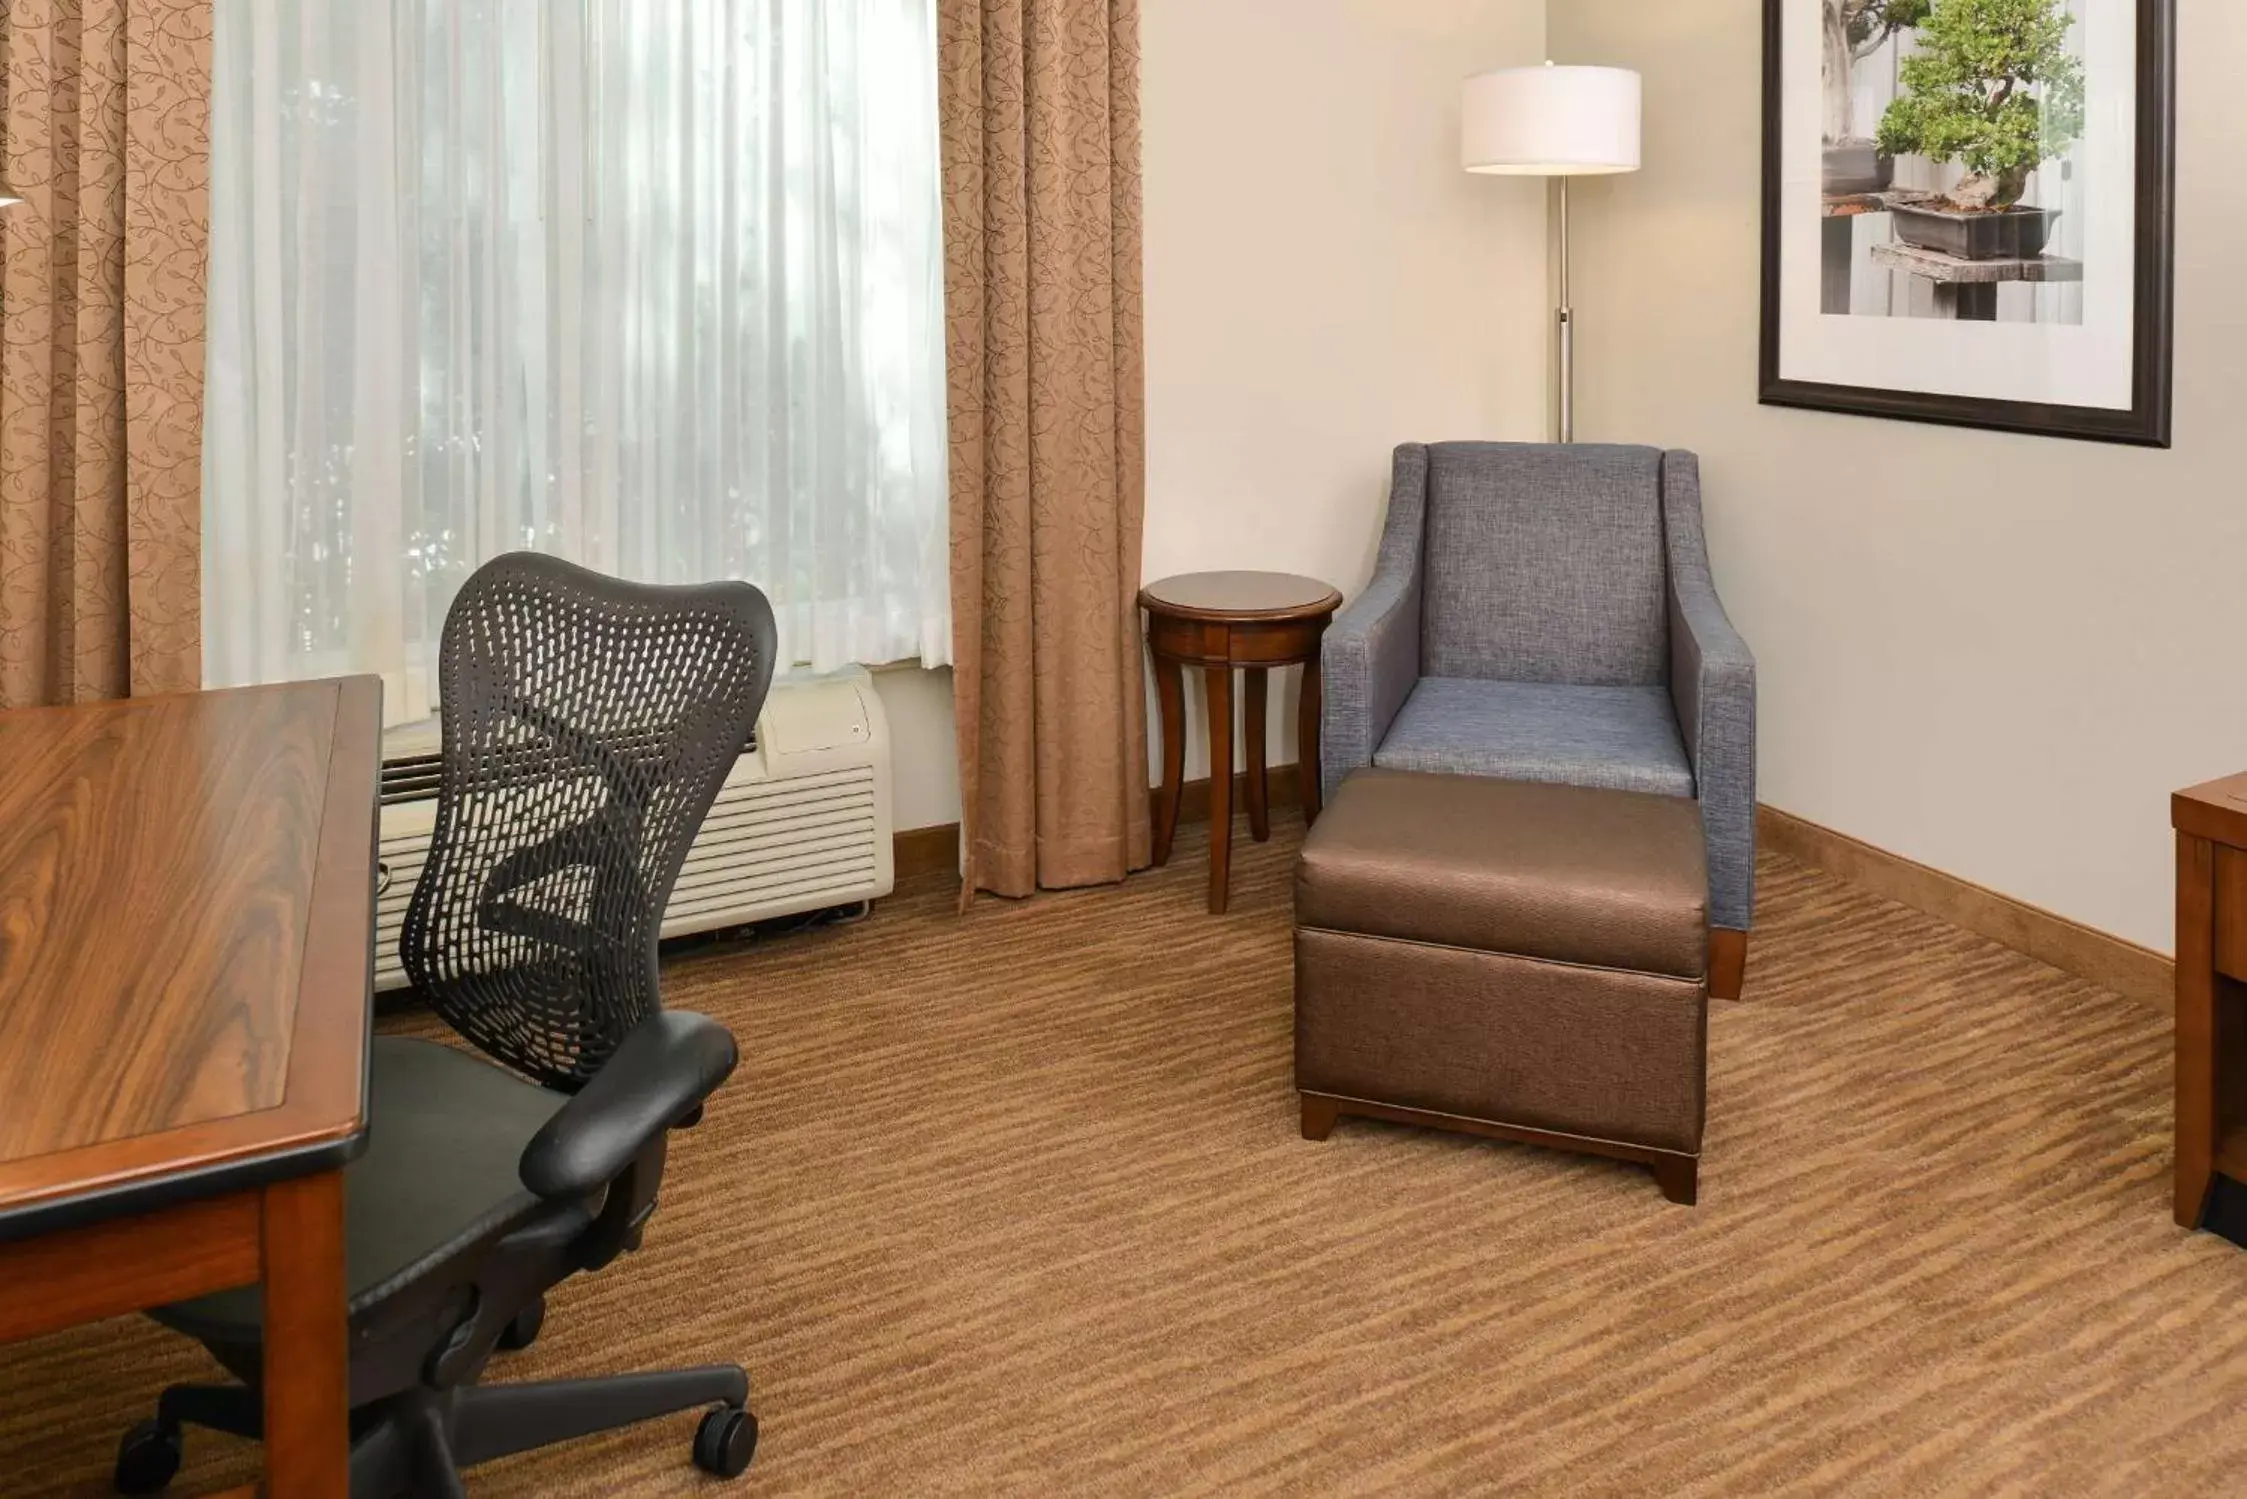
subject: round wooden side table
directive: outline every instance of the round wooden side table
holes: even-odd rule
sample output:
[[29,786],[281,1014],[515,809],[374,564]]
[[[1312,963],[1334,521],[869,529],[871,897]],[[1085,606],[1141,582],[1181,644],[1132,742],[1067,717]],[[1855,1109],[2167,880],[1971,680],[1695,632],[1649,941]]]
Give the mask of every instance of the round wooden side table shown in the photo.
[[1159,696],[1163,748],[1162,787],[1154,806],[1153,852],[1156,865],[1167,864],[1179,816],[1184,758],[1184,665],[1203,667],[1210,743],[1211,913],[1227,909],[1233,797],[1233,667],[1245,669],[1246,801],[1252,834],[1260,842],[1270,837],[1266,755],[1268,674],[1271,668],[1299,664],[1304,668],[1298,723],[1300,793],[1307,820],[1316,817],[1320,803],[1320,643],[1343,597],[1325,582],[1301,576],[1255,571],[1228,571],[1179,575],[1144,586],[1138,600],[1149,613],[1149,639]]

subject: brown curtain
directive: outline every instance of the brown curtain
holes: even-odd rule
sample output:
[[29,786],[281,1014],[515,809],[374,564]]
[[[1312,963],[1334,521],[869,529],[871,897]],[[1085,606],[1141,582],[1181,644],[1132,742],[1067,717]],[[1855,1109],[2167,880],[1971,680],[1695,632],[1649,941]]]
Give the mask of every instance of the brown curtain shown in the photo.
[[952,596],[967,898],[978,888],[1006,895],[1115,881],[1149,862],[1145,707],[1137,594],[1144,492],[1138,88],[1138,0],[939,0],[949,385]]
[[6,266],[0,278],[0,708],[196,688],[200,679],[200,471],[210,63],[210,0],[0,0],[5,179],[26,202],[0,212]]

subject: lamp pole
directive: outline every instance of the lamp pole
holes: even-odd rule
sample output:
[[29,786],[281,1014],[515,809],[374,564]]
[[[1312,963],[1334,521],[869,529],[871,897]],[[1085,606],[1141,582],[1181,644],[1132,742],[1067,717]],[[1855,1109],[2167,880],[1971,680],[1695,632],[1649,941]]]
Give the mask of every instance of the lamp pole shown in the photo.
[[1574,442],[1573,319],[1570,290],[1569,176],[1564,174],[1558,177],[1559,264],[1558,283],[1559,305],[1557,311],[1558,367],[1557,415],[1559,442],[1566,444]]

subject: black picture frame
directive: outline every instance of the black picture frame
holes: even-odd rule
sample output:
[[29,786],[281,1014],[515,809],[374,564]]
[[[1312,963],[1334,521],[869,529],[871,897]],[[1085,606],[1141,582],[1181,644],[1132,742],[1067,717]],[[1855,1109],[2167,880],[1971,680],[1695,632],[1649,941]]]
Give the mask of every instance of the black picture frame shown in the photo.
[[2172,442],[2175,28],[2173,0],[2137,0],[2135,242],[2132,406],[2126,410],[1959,396],[1785,379],[1780,375],[1781,253],[1785,0],[1764,0],[1764,53],[1760,398],[1762,404],[2030,434],[2167,448]]

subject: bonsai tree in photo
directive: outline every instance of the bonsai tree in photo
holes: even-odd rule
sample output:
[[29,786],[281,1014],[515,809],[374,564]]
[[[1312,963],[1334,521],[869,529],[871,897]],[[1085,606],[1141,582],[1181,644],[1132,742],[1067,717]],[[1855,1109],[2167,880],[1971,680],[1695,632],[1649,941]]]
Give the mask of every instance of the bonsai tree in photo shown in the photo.
[[2047,159],[2063,156],[2083,130],[2085,93],[2083,65],[2065,46],[2074,19],[2065,0],[1937,0],[1919,28],[1919,50],[1900,64],[1901,94],[1888,106],[1876,137],[1881,152],[1893,156],[1915,154],[1939,163],[1959,162],[1969,173],[1950,191],[1950,207],[1971,213],[2013,209],[2023,195],[2028,177]]

